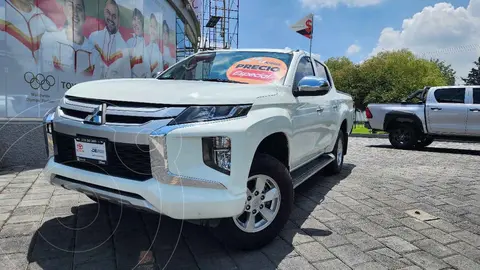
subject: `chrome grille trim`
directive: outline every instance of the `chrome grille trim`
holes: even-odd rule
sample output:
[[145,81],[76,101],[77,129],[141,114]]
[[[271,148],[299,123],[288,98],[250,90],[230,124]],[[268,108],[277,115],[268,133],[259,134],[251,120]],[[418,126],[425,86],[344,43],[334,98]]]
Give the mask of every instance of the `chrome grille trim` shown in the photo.
[[[146,105],[146,107],[117,106],[113,105],[108,106],[108,102],[104,102],[107,103],[106,116],[107,118],[106,125],[117,125],[136,126],[143,125],[153,120],[173,119],[183,111],[187,108],[185,107],[164,107],[160,104],[156,107],[151,107],[151,104]],[[83,122],[84,118],[74,114],[80,113],[80,115],[92,113],[98,105],[94,103],[101,103],[101,101],[93,100],[89,104],[87,99],[86,102],[73,101],[64,96],[59,105],[59,112],[60,116],[71,120]],[[132,117],[131,121],[123,122],[121,120],[115,121],[108,121],[108,116],[123,117]],[[72,113],[66,112],[71,109]]]

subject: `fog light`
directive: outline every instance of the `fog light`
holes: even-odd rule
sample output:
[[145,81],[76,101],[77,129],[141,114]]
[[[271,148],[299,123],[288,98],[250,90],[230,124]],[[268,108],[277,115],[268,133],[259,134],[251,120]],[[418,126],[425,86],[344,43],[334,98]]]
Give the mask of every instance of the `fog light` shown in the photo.
[[223,136],[219,136],[217,137],[206,137],[202,138],[203,158],[205,164],[210,167],[216,170],[226,174],[230,175],[231,165],[231,142],[230,138]]

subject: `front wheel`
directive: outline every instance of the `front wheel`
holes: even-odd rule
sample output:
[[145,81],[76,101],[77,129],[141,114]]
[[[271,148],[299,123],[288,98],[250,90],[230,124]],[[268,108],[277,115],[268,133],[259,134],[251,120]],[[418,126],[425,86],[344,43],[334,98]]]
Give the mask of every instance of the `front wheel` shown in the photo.
[[258,154],[254,159],[247,183],[247,198],[243,212],[235,217],[223,219],[217,228],[220,238],[229,246],[238,249],[247,250],[258,249],[269,243],[280,233],[287,221],[292,210],[294,197],[292,181],[291,177],[286,167],[278,160],[268,155],[262,154]]
[[344,157],[344,156],[345,134],[340,130],[337,137],[337,140],[332,153],[335,157],[335,159],[329,164],[325,167],[325,172],[330,175],[332,175],[340,173],[343,167]]

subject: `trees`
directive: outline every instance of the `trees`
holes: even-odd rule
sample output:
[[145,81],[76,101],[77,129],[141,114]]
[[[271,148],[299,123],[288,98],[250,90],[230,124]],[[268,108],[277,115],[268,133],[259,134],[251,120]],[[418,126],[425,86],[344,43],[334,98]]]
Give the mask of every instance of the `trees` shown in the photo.
[[436,64],[442,73],[447,82],[447,85],[455,85],[455,79],[456,71],[452,69],[450,64],[446,64],[445,62],[438,59],[431,59],[430,61]]
[[471,70],[468,75],[467,78],[462,78],[466,85],[480,85],[480,58],[479,56],[478,60],[473,62],[475,65],[475,67],[471,69]]
[[[363,110],[368,103],[385,102],[399,102],[409,94],[415,90],[430,86],[446,85],[448,81],[446,74],[451,74],[451,67],[442,62],[432,61],[416,57],[413,53],[408,50],[404,49],[403,50],[382,52],[366,60],[360,64],[356,64],[345,57],[329,58],[325,63],[329,68],[335,80],[336,87],[340,90],[352,94],[356,108]],[[445,73],[441,71],[440,65],[443,65]]]

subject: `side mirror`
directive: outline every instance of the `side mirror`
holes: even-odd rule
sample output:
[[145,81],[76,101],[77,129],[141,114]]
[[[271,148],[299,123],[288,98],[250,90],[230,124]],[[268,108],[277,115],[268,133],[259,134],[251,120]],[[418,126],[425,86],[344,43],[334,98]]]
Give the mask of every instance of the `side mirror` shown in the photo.
[[313,96],[324,95],[328,93],[328,92],[331,88],[331,86],[329,82],[326,78],[311,76],[305,76],[299,81],[297,89],[294,90],[293,95],[296,96]]

